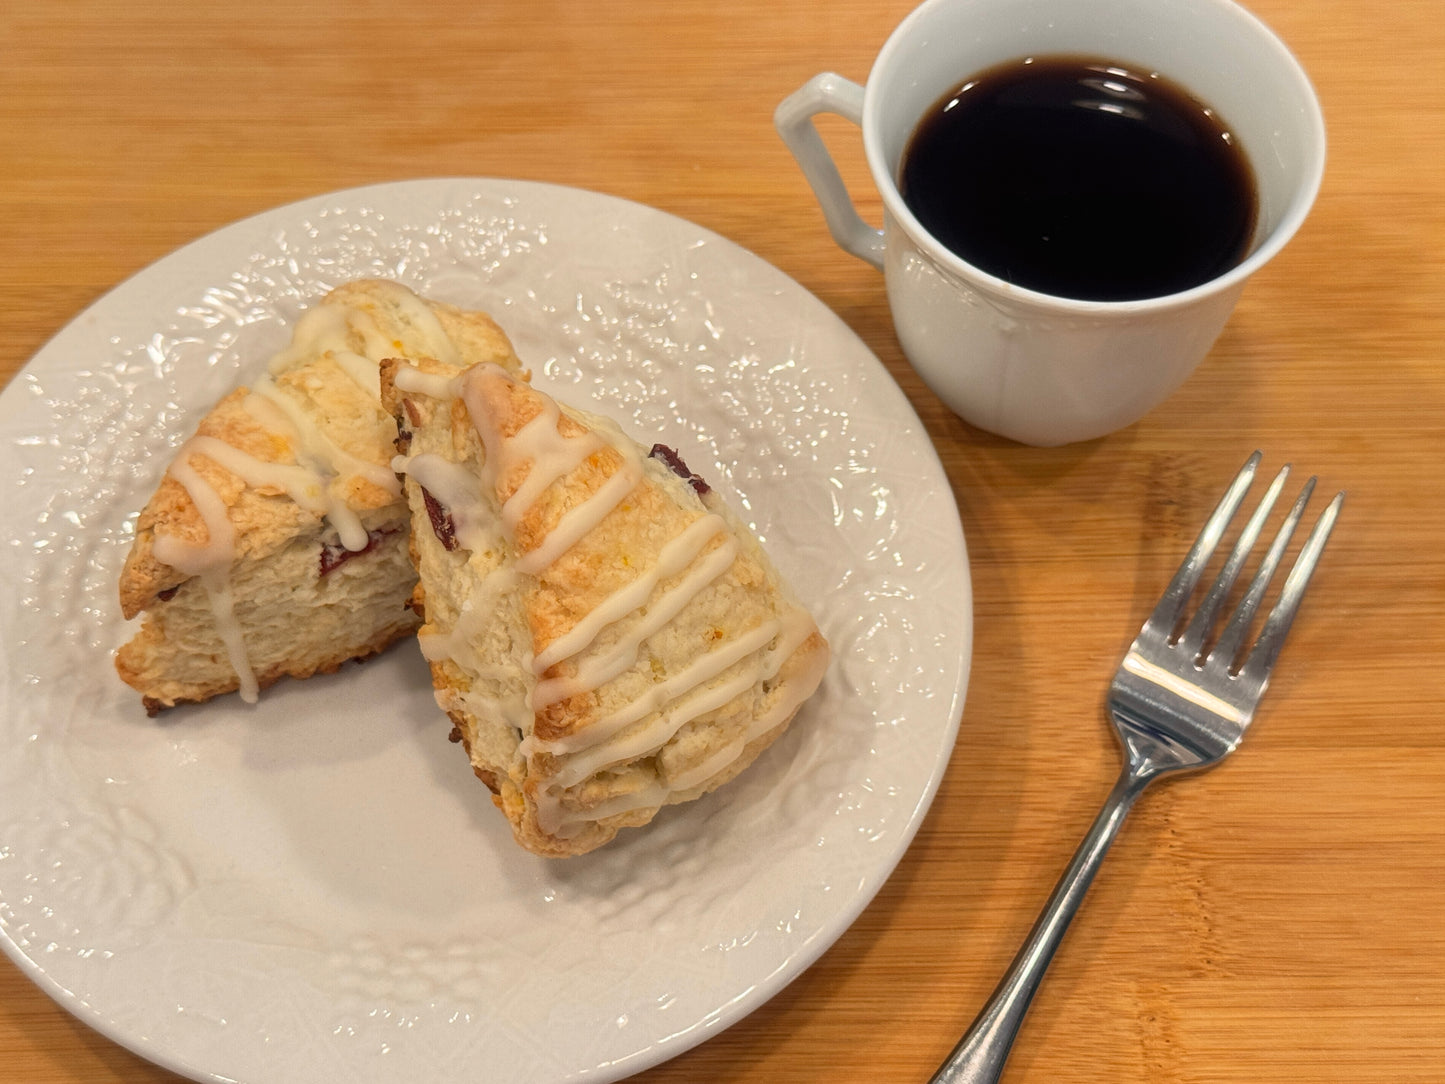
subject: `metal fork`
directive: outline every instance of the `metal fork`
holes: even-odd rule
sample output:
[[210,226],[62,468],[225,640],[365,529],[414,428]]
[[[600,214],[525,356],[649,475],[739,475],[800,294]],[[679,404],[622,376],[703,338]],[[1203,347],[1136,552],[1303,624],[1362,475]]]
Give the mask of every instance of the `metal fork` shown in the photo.
[[1166,774],[1212,766],[1236,748],[1248,726],[1344,498],[1339,492],[1320,516],[1286,578],[1277,601],[1250,650],[1245,643],[1263,599],[1314,488],[1315,478],[1309,479],[1276,534],[1247,589],[1217,637],[1212,636],[1221,611],[1285,483],[1288,465],[1275,477],[1191,618],[1186,611],[1211,557],[1249,489],[1263,456],[1255,451],[1229,487],[1114,675],[1107,703],[1126,761],[1119,779],[1014,960],[984,1008],[929,1084],[989,1084],[998,1080],[1015,1037],[1047,967],[1130,808],[1148,783]]

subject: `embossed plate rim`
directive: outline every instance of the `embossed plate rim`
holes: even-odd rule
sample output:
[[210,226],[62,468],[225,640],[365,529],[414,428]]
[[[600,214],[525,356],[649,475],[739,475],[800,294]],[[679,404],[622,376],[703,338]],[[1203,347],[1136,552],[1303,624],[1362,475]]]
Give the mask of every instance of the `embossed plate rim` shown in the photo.
[[[0,826],[0,944],[26,973],[84,1022],[154,1062],[201,1080],[462,1079],[482,1046],[517,1081],[614,1080],[670,1058],[743,1018],[816,960],[867,906],[905,851],[933,797],[953,747],[967,683],[972,631],[967,555],[949,484],[922,425],[879,361],[839,318],[782,272],[716,234],[655,209],[593,192],[523,181],[444,177],[335,192],[271,210],[201,238],[122,283],[65,327],[0,394],[0,447],[11,510],[4,539],[17,562],[0,573]],[[251,313],[243,285],[271,276],[312,298],[334,251],[340,278],[375,267],[460,302],[487,300],[543,383],[575,402],[617,412],[633,432],[677,439],[767,533],[776,561],[800,588],[828,594],[817,606],[839,656],[825,688],[776,749],[729,789],[668,813],[644,834],[570,866],[538,866],[514,850],[459,759],[439,739],[434,709],[398,727],[373,709],[378,697],[424,698],[425,669],[402,651],[341,678],[277,686],[254,716],[229,702],[151,725],[109,675],[94,679],[64,669],[118,643],[113,603],[68,598],[53,604],[66,620],[38,623],[47,574],[86,593],[107,583],[126,537],[113,521],[91,522],[86,490],[47,497],[26,479],[63,445],[71,419],[28,420],[37,403],[65,403],[62,386],[117,431],[112,442],[157,453],[175,445],[175,418],[194,418],[264,341],[273,349],[294,311]],[[132,478],[102,450],[75,455],[72,474],[93,470],[104,510],[143,501],[159,467]],[[96,397],[86,384],[136,388],[162,403],[134,434],[128,405]],[[290,879],[220,881],[228,846],[252,879],[273,857]],[[527,908],[542,916],[535,927],[504,926],[492,940],[462,919],[515,923]],[[318,905],[334,907],[335,936],[295,917]],[[171,340],[145,339],[180,307],[191,315]],[[375,797],[321,824],[311,819],[366,791]],[[456,223],[496,229],[496,239],[452,236]],[[347,865],[348,829],[373,847]],[[121,801],[125,787],[164,782],[160,791]],[[548,930],[561,919],[589,924],[580,936]],[[272,909],[250,920],[230,894]],[[477,900],[481,875],[495,877],[495,900]],[[445,269],[417,272],[417,261],[440,252]],[[352,741],[312,755],[317,735]],[[438,826],[439,842],[417,834],[420,816]],[[426,885],[426,898],[406,897],[408,876]],[[38,719],[52,705],[66,706],[52,726]],[[423,938],[430,919],[452,940]],[[158,996],[136,974],[169,983]]]

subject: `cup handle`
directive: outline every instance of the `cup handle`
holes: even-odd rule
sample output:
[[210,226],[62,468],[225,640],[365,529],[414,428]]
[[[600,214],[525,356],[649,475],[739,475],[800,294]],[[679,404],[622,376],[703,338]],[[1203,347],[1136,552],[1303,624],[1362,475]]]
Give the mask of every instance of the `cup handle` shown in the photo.
[[837,243],[846,251],[882,269],[884,265],[884,233],[866,224],[855,208],[840,174],[812,119],[820,112],[833,113],[861,126],[864,100],[863,87],[835,73],[825,72],[814,77],[778,105],[774,117],[775,127],[797,161],[820,204],[830,232]]

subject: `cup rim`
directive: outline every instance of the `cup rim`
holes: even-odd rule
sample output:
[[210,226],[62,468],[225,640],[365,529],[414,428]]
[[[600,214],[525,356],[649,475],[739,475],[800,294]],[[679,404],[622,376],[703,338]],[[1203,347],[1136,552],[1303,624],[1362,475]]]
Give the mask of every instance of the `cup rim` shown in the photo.
[[1228,271],[1187,290],[1146,298],[1110,301],[1076,299],[1024,287],[994,275],[963,259],[932,236],[907,206],[884,156],[877,114],[880,107],[876,77],[903,48],[913,28],[933,10],[958,0],[925,0],[897,25],[876,56],[864,89],[862,125],[866,159],[888,215],[896,221],[918,247],[945,271],[995,295],[1016,302],[1047,306],[1062,314],[1101,316],[1160,312],[1189,305],[1240,287],[1286,245],[1307,218],[1322,185],[1326,156],[1326,131],[1318,95],[1302,65],[1285,43],[1258,17],[1233,0],[1213,0],[1218,6],[1230,9],[1260,36],[1303,88],[1308,110],[1303,120],[1308,124],[1314,153],[1301,183],[1272,232],[1250,254]]

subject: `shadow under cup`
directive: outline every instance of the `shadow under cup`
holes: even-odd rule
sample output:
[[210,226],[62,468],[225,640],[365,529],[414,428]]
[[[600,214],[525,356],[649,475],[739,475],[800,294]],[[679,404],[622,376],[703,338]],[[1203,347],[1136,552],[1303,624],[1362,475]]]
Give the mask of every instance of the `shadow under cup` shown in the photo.
[[[861,121],[868,164],[885,204],[884,272],[899,341],[920,376],[947,405],[974,426],[1029,444],[1054,445],[1096,438],[1136,421],[1175,390],[1205,356],[1222,329],[1247,279],[1287,243],[1309,212],[1323,175],[1324,130],[1317,100],[1303,70],[1284,45],[1256,18],[1227,0],[930,0],[901,23],[879,54],[864,92]],[[1092,55],[1140,72],[1158,71],[1215,110],[1239,140],[1254,173],[1258,206],[1255,238],[1245,258],[1225,274],[1184,292],[1136,301],[1102,302],[1057,298],[1018,287],[973,267],[930,236],[904,202],[897,185],[900,161],[919,118],[968,76],[1026,56]]]

